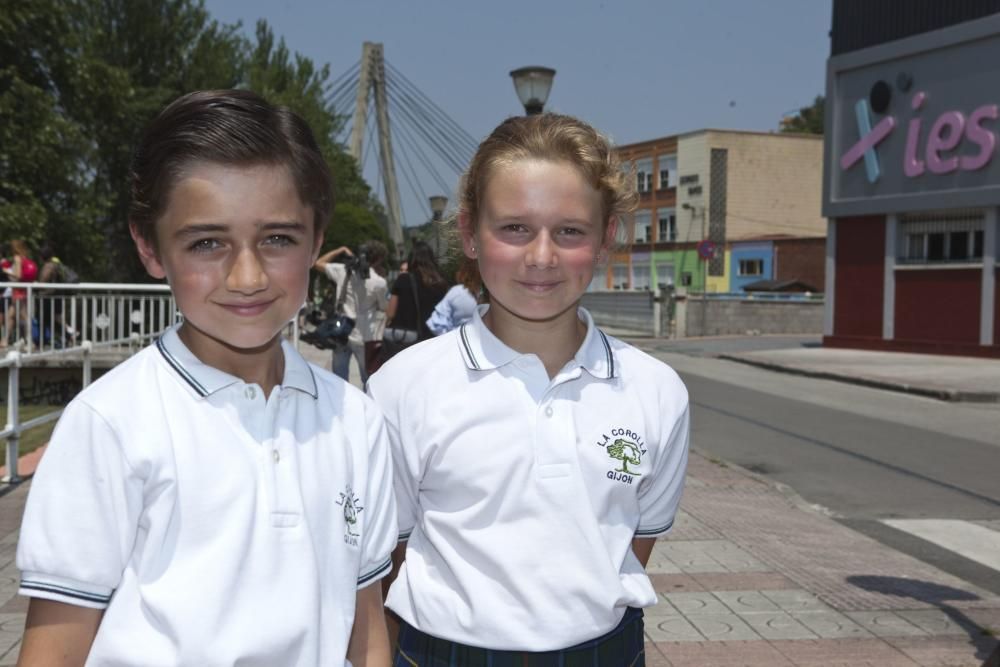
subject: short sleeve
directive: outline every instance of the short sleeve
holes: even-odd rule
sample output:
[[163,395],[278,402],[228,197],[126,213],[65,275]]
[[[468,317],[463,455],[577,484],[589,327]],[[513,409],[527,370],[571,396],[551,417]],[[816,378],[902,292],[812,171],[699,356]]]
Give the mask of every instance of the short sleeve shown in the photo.
[[369,446],[367,492],[364,508],[367,520],[362,539],[358,584],[358,588],[363,588],[380,579],[391,571],[391,554],[397,543],[396,507],[393,495],[393,481],[392,464],[385,424],[381,414],[373,404],[369,402],[368,435]]
[[19,594],[99,609],[105,608],[118,585],[133,548],[143,500],[143,482],[126,459],[118,436],[104,419],[86,404],[76,399],[68,406],[59,421],[33,480],[22,522],[16,560],[22,574]]
[[436,335],[440,335],[454,328],[453,307],[450,291],[445,297],[438,302],[426,323],[427,327]]
[[324,269],[326,275],[332,282],[336,283],[337,289],[337,293],[336,298],[339,299],[342,291],[346,288],[346,269],[343,264],[334,262],[328,262]]
[[[404,441],[398,412],[382,393],[380,386],[382,377],[377,372],[369,379],[368,392],[383,411],[385,415],[387,432],[392,459],[393,475],[393,488],[397,511],[398,541],[404,541],[408,539],[417,522],[418,514],[418,488],[419,454],[414,447],[407,447]],[[391,394],[395,388],[389,387],[384,390]]]
[[640,489],[638,497],[640,517],[635,537],[651,538],[667,533],[672,527],[682,494],[688,457],[690,429],[689,406],[685,397],[681,412],[677,415],[671,429],[659,445],[651,476],[644,482],[645,486]]

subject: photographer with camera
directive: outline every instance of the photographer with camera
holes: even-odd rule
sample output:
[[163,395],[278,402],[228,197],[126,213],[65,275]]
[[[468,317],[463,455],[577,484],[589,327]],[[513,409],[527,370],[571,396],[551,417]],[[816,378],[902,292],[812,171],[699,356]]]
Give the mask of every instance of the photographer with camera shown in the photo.
[[[345,321],[338,321],[336,328],[341,335],[335,340],[323,339],[312,341],[303,335],[303,339],[320,347],[333,349],[332,372],[348,381],[351,356],[356,359],[362,383],[367,383],[366,344],[374,347],[381,339],[385,318],[384,313],[388,301],[387,292],[387,283],[384,277],[387,247],[379,241],[369,241],[361,246],[356,256],[346,245],[330,251],[320,256],[312,267],[337,284],[337,313],[328,313],[331,319],[339,316],[353,321],[354,325],[345,339],[342,334],[349,324]],[[322,323],[316,333],[325,329]],[[342,257],[346,258],[340,262],[334,261]]]

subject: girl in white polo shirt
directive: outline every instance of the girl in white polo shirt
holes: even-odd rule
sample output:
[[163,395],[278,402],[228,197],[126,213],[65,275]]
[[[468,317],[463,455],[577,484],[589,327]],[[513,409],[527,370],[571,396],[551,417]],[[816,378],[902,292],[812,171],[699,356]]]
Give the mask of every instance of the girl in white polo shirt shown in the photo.
[[657,597],[644,569],[656,538],[670,530],[679,502],[687,460],[689,425],[687,392],[676,374],[663,363],[600,331],[578,302],[612,245],[619,222],[634,208],[636,194],[607,141],[587,124],[567,116],[545,114],[507,119],[480,146],[463,180],[457,217],[465,255],[476,260],[491,301],[467,325],[399,354],[370,379],[369,390],[386,415],[392,449],[401,542],[394,555],[403,564],[387,596],[387,605],[401,618],[396,665],[644,665],[641,608],[655,604]]

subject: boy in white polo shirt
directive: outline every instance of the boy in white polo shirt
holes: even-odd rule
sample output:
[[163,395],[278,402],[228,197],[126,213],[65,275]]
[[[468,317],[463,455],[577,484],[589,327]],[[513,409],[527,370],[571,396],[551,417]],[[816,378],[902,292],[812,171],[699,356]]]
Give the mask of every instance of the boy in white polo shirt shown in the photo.
[[247,91],[206,91],[185,95],[166,108],[149,127],[133,159],[130,228],[143,264],[153,277],[168,280],[185,322],[87,388],[66,408],[32,484],[17,552],[22,594],[31,598],[19,664],[212,665],[385,665],[389,659],[379,580],[389,571],[396,530],[388,447],[380,414],[368,397],[334,376],[307,363],[279,334],[305,301],[309,269],[316,259],[332,204],[330,174],[309,127],[300,117]]
[[388,593],[387,606],[401,618],[395,666],[401,667],[449,665],[635,667],[644,664],[642,609],[658,599],[644,569],[656,538],[670,530],[681,495],[688,451],[688,395],[678,376],[663,363],[600,331],[578,302],[612,243],[618,221],[635,206],[635,191],[606,140],[584,122],[565,116],[547,114],[507,119],[480,146],[464,178],[457,217],[466,256],[476,259],[490,298],[467,325],[399,354],[369,380],[368,390],[385,413],[392,445],[402,544],[393,556],[403,564]]

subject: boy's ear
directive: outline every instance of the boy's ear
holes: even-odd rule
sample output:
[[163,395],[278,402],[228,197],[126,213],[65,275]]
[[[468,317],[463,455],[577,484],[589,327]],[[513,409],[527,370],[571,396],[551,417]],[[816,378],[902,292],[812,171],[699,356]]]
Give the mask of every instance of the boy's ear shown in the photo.
[[135,224],[130,223],[129,228],[130,234],[136,246],[141,262],[151,277],[158,279],[162,279],[166,278],[166,273],[160,261],[156,250],[151,243],[140,234]]
[[457,217],[458,230],[461,238],[464,254],[471,259],[476,259],[478,255],[475,240],[475,232],[474,227],[467,213],[461,212]]

